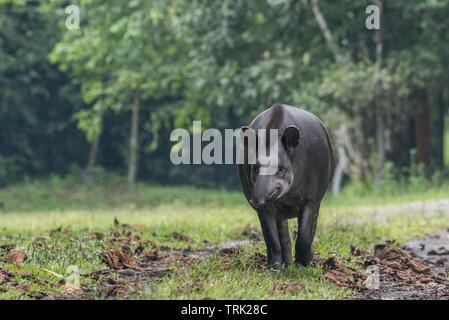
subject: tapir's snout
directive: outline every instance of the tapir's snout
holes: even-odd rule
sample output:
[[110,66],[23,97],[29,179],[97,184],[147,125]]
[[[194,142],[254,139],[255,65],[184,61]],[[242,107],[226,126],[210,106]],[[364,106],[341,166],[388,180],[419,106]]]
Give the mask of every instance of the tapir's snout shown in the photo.
[[265,205],[265,201],[263,200],[260,202],[255,201],[254,199],[250,199],[250,203],[257,209],[263,207]]
[[276,187],[272,192],[268,194],[268,195],[265,199],[259,200],[254,197],[250,199],[250,202],[256,209],[265,206],[266,202],[274,200],[276,200],[281,192],[281,188],[280,187]]

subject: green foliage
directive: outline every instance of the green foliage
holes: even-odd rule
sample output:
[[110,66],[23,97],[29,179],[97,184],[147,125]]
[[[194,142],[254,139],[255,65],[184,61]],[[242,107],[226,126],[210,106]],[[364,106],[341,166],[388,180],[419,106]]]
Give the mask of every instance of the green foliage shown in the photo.
[[70,70],[81,85],[84,101],[92,106],[76,114],[80,129],[85,131],[90,140],[99,135],[103,128],[102,117],[108,109],[118,112],[129,110],[135,94],[139,94],[152,109],[159,107],[155,102],[165,98],[177,96],[182,85],[184,76],[181,68],[184,51],[181,43],[175,38],[175,34],[170,30],[173,19],[167,19],[168,16],[174,14],[177,9],[177,1],[132,1],[125,5],[120,1],[105,2],[93,0],[83,3],[84,23],[79,31],[64,31],[62,39],[54,48],[49,56],[51,61],[59,64],[61,70]]
[[336,129],[345,124],[356,141],[354,147],[372,168],[376,157],[376,114],[381,114],[393,140],[385,157],[399,167],[410,165],[409,150],[416,147],[410,128],[412,119],[422,108],[416,100],[416,91],[426,90],[433,113],[436,97],[443,96],[443,103],[448,104],[446,67],[449,63],[449,36],[447,32],[449,5],[446,1],[385,1],[382,29],[383,63],[379,66],[376,55],[375,31],[365,29],[366,0],[319,1],[320,8],[335,41],[340,59],[330,50],[313,14],[310,0],[276,0],[258,1],[224,0],[218,4],[195,0],[118,1],[80,0],[81,25],[79,30],[66,30],[66,1],[22,1],[2,0],[0,4],[0,127],[2,131],[0,149],[0,185],[22,177],[55,171],[63,173],[74,163],[81,167],[86,162],[88,146],[85,140],[92,141],[101,134],[98,163],[108,169],[122,172],[128,155],[129,113],[135,97],[139,96],[141,101],[140,140],[139,177],[167,183],[189,182],[195,184],[237,186],[230,167],[211,167],[181,168],[168,164],[168,135],[173,128],[190,128],[193,119],[203,121],[203,127],[236,128],[249,123],[256,114],[276,102],[300,106],[317,114],[330,130],[334,143]]
[[61,73],[47,61],[47,54],[57,42],[60,36],[57,30],[55,16],[42,10],[39,1],[1,1],[0,6],[0,186],[22,178],[26,175],[39,175],[54,171],[65,172],[72,163],[80,161],[80,157],[86,150],[86,145],[72,118],[72,114],[81,108],[82,102],[77,88],[65,74]]

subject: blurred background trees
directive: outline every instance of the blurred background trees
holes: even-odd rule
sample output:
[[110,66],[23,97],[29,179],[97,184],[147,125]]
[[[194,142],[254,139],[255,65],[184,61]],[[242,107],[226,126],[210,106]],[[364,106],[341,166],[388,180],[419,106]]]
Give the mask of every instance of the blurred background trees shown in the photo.
[[[191,0],[134,0],[125,2],[117,0],[85,0],[75,3],[59,0],[48,1],[0,0],[0,186],[26,177],[78,171],[87,179],[94,165],[127,175],[130,183],[137,179],[166,184],[189,184],[212,187],[238,187],[235,170],[231,165],[173,166],[169,160],[170,147],[169,134],[175,128],[191,128],[193,120],[201,120],[204,128],[236,128],[249,123],[254,116],[275,102],[298,106],[317,114],[325,123],[331,133],[337,168],[333,186],[335,193],[349,180],[377,186],[394,172],[397,177],[411,175],[419,167],[423,175],[430,176],[448,166],[449,42],[449,3],[444,0],[377,0],[370,3],[360,0],[268,0],[260,1],[226,0],[213,3]],[[64,8],[70,4],[80,5],[81,23],[79,30],[66,30]],[[381,30],[367,30],[365,8],[371,3],[381,7]]]

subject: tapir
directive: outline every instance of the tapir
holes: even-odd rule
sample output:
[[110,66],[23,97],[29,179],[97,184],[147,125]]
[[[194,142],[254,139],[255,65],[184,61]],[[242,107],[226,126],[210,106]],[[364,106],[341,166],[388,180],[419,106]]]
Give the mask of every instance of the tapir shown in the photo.
[[[288,219],[297,218],[298,224],[298,232],[295,247],[295,265],[300,266],[306,266],[313,258],[313,242],[321,202],[327,190],[333,174],[334,166],[332,148],[327,130],[319,118],[309,112],[299,108],[282,104],[276,104],[261,113],[247,126],[241,128],[240,137],[248,130],[254,130],[256,138],[256,150],[258,144],[265,143],[266,156],[268,160],[278,157],[276,161],[261,161],[260,156],[256,155],[255,161],[250,162],[247,155],[246,160],[238,164],[238,173],[243,193],[251,206],[257,212],[266,246],[268,267],[279,271],[283,265],[292,264],[292,248],[288,225]],[[260,175],[261,169],[272,164],[276,163],[277,167],[269,174]],[[277,129],[276,137],[270,141],[269,129]],[[261,141],[259,133],[266,131],[265,140]],[[277,138],[277,152],[273,149],[273,144]],[[246,152],[258,152],[246,146]]]

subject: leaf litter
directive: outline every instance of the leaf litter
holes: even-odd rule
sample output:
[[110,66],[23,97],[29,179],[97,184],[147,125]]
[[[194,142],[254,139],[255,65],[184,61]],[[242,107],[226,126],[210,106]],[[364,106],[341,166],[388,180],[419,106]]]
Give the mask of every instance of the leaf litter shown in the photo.
[[[259,253],[249,253],[239,246],[221,248],[214,243],[206,250],[181,249],[159,246],[151,240],[141,238],[133,232],[148,227],[123,224],[114,218],[114,228],[111,232],[105,233],[96,232],[85,238],[102,241],[104,249],[98,256],[106,264],[107,268],[80,275],[95,280],[95,285],[84,285],[80,287],[74,287],[64,282],[54,285],[42,280],[37,279],[30,273],[0,269],[0,292],[5,292],[12,288],[19,290],[30,297],[41,300],[68,299],[91,299],[101,297],[108,299],[114,299],[120,296],[125,298],[140,288],[148,277],[161,277],[171,273],[174,264],[180,267],[187,267],[214,254],[219,260],[220,269],[241,268],[266,268],[267,262],[265,256]],[[429,246],[422,241],[413,248],[405,246],[399,247],[394,246],[394,240],[375,245],[371,254],[361,248],[351,247],[352,256],[340,261],[336,252],[326,260],[316,253],[311,266],[321,266],[323,271],[320,279],[333,282],[344,288],[352,289],[354,293],[350,298],[357,299],[447,299],[449,295],[447,272],[448,263],[445,255],[447,248],[440,243],[439,247],[426,250]],[[7,244],[0,247],[4,255],[0,259],[17,267],[27,259],[26,253],[13,250],[15,245]],[[11,278],[19,276],[24,279],[44,285],[58,287],[64,291],[63,295],[55,293],[31,292],[28,284],[19,283]],[[291,281],[287,281],[273,286],[273,292],[293,294],[297,291],[308,290],[304,285]],[[370,266],[377,267],[379,277],[377,289],[375,278],[362,270]],[[178,240],[192,243],[193,239],[186,235],[174,231],[170,236]],[[244,230],[244,235],[253,240],[259,238],[252,225]],[[197,289],[202,285],[199,279],[190,285],[191,289]],[[416,251],[428,253],[425,257],[418,257]],[[58,227],[53,234],[63,233]],[[429,239],[438,239],[438,237],[429,237]],[[182,291],[187,288],[178,288]],[[449,234],[443,238],[449,238]]]
[[[351,298],[358,299],[447,299],[449,295],[449,288],[447,274],[443,271],[434,268],[430,261],[416,256],[413,251],[407,245],[400,247],[394,247],[394,240],[374,245],[373,254],[368,253],[363,248],[352,247],[351,252],[357,261],[349,261],[360,268],[352,268],[345,265],[334,256],[324,259],[316,255],[313,264],[323,266],[323,273],[320,279],[331,281],[344,288],[352,289],[356,292]],[[367,268],[371,266],[371,270],[376,270],[375,274],[368,274],[362,273],[358,269]]]

